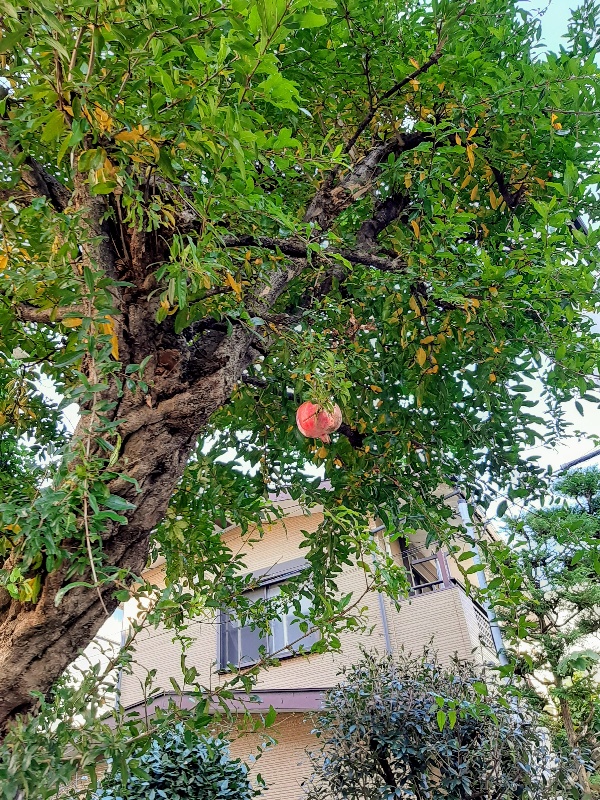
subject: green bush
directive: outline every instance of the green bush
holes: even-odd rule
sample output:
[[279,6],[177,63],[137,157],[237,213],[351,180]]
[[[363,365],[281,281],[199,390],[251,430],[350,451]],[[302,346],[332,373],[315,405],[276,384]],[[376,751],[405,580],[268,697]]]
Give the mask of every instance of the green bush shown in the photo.
[[126,773],[118,770],[103,779],[101,787],[95,794],[96,800],[227,800],[250,800],[260,793],[254,789],[248,776],[248,766],[241,761],[230,757],[228,744],[225,740],[205,735],[199,735],[180,724],[171,729],[153,736],[150,746],[139,757],[128,759]]
[[420,657],[364,655],[361,661],[344,672],[344,680],[327,693],[315,730],[323,743],[318,752],[312,753],[313,773],[306,786],[309,800],[504,800],[546,800],[575,796],[562,789],[564,766],[559,758],[549,750],[547,737],[528,708],[512,698],[505,699],[501,688],[485,678],[472,664],[456,660],[449,665],[441,664],[432,653]]

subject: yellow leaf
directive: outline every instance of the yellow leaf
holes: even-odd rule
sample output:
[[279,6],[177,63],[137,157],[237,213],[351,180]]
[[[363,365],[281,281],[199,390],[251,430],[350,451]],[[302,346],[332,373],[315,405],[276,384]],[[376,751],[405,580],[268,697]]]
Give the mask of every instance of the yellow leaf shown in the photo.
[[423,347],[419,347],[416,352],[415,358],[418,364],[422,367],[425,363],[427,359],[427,353]]
[[118,338],[115,331],[114,322],[111,318],[110,321],[106,323],[100,323],[99,328],[101,332],[106,335],[110,335],[111,339],[111,354],[115,360],[119,361],[119,353]]
[[441,91],[439,92],[443,92],[443,91],[445,87],[445,82],[440,82],[442,83],[437,84],[438,88]]
[[488,236],[490,232],[488,227],[484,224],[486,223],[481,223],[481,226],[484,232],[484,238]]
[[94,109],[94,115],[99,125],[101,131],[110,131],[113,126],[113,121],[109,114],[100,107],[101,106],[96,105]]
[[461,184],[460,189],[463,189],[467,187],[471,180],[471,175],[469,172],[465,177]]
[[534,176],[534,180],[543,188],[545,188],[546,185],[546,181],[541,178]]
[[497,378],[495,374],[495,373],[491,372],[489,376],[489,381],[492,383],[496,382]]
[[238,283],[228,271],[225,275],[226,281],[231,288],[234,292],[238,300],[242,299],[241,298],[241,284]]
[[160,155],[160,151],[159,148],[153,139],[147,138],[145,140],[149,145],[153,152],[154,157],[157,161],[158,160]]
[[2,255],[4,256],[0,256],[0,270],[5,270],[8,264],[8,256],[6,255]]
[[413,58],[411,57],[409,60],[410,64],[416,68],[414,69],[419,69],[420,67],[419,63]]
[[63,326],[67,328],[74,328],[79,327],[82,323],[82,318],[74,317],[69,317],[62,321]]
[[490,202],[492,209],[496,210],[498,207],[500,202],[498,198],[496,197],[494,192],[491,188],[489,193],[490,201]]
[[419,81],[415,79],[411,79],[409,82],[414,91],[418,91],[419,87]]
[[462,146],[462,141],[458,133],[455,134],[455,139],[456,143],[458,146]]
[[129,131],[122,131],[114,136],[115,141],[131,142],[137,144],[143,137],[145,130],[142,125],[138,125],[137,127]]
[[470,200],[473,201],[477,200],[479,196],[479,189],[477,184],[472,190],[470,196]]
[[417,301],[414,297],[415,296],[411,296],[409,302],[409,307],[413,310],[415,314],[419,317],[421,316],[421,310],[419,305]]
[[439,366],[440,365],[436,364],[426,370],[425,369],[425,374],[436,374],[439,370]]
[[415,220],[411,220],[410,223],[415,235],[417,239],[420,239],[420,227],[417,221]]
[[498,295],[498,289],[495,287],[493,286],[489,288],[489,293],[494,297]]
[[470,305],[476,308],[479,308],[480,306],[480,301],[476,298],[471,298],[467,301],[471,304]]
[[557,121],[558,119],[557,115],[554,113],[552,113],[551,118],[551,123],[552,127],[556,130],[560,130],[563,128],[562,127],[561,123]]
[[475,168],[474,167],[475,159],[473,149],[474,151],[474,145],[470,144],[469,143],[466,147],[466,152],[467,156],[471,169]]
[[467,137],[468,141],[469,140],[477,133],[478,128],[479,127],[475,126],[470,131]]
[[6,524],[5,529],[11,531],[16,534],[17,534],[22,530],[20,525],[17,523],[13,523],[8,525],[7,526]]
[[316,453],[317,457],[321,458],[323,459],[327,457],[328,450],[325,446],[321,446],[317,451]]
[[374,392],[377,393],[381,393],[382,391],[381,387],[380,387],[376,385],[370,385],[370,389]]
[[411,187],[412,183],[412,178],[410,173],[406,173],[404,177],[404,182],[405,186],[407,189]]
[[435,339],[434,335],[430,335],[421,340],[421,344],[425,345],[433,343]]

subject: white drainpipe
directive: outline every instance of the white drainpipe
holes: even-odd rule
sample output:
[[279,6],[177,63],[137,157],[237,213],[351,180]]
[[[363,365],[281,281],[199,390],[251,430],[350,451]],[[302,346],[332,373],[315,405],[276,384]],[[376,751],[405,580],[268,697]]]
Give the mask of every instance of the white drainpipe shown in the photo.
[[[378,593],[378,599],[380,614],[382,625],[386,650],[387,654],[391,655],[393,651],[390,637],[388,621],[385,605],[385,600],[380,590]],[[385,529],[386,525],[381,525],[369,532],[374,540],[376,535]]]
[[[487,613],[492,636],[497,653],[500,665],[504,666],[509,663],[506,655],[502,635],[494,610],[487,601],[483,601],[483,605]],[[475,564],[482,564],[480,551],[478,546],[474,529],[469,514],[468,505],[462,494],[459,494],[458,508],[464,525],[473,541],[474,556],[473,560]],[[488,585],[486,579],[484,570],[483,569],[476,572],[479,585],[481,589],[486,589]]]

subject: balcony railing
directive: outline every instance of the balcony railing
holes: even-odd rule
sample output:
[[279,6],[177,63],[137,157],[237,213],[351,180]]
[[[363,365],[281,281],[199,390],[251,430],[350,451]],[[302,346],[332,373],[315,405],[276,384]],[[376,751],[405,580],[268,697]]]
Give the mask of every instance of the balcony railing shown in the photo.
[[453,588],[453,584],[445,554],[441,551],[431,553],[420,547],[411,547],[401,551],[401,556],[396,558],[404,567],[407,573],[411,587],[410,592],[411,596],[420,595]]
[[[428,552],[425,548],[414,546],[401,551],[401,555],[395,559],[402,564],[406,570],[411,588],[409,594],[413,597],[454,588],[458,588],[466,594],[465,586],[459,581],[452,577],[450,571],[446,555],[442,551]],[[480,643],[495,653],[496,649],[487,612],[483,606],[469,595],[467,595],[472,605],[477,623]]]

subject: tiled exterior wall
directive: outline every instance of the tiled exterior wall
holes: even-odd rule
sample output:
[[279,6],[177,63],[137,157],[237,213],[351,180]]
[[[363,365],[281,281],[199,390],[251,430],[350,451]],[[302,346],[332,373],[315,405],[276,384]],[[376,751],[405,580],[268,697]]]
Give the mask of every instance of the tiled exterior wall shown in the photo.
[[[318,740],[311,734],[312,724],[301,714],[283,714],[278,715],[276,722],[267,732],[278,742],[275,746],[262,754],[250,771],[253,778],[258,772],[266,781],[269,788],[265,795],[265,800],[299,800],[303,795],[301,783],[311,773],[306,749],[318,748]],[[232,756],[240,758],[248,763],[250,758],[257,753],[257,747],[264,738],[259,734],[249,734],[233,741],[230,748]]]

